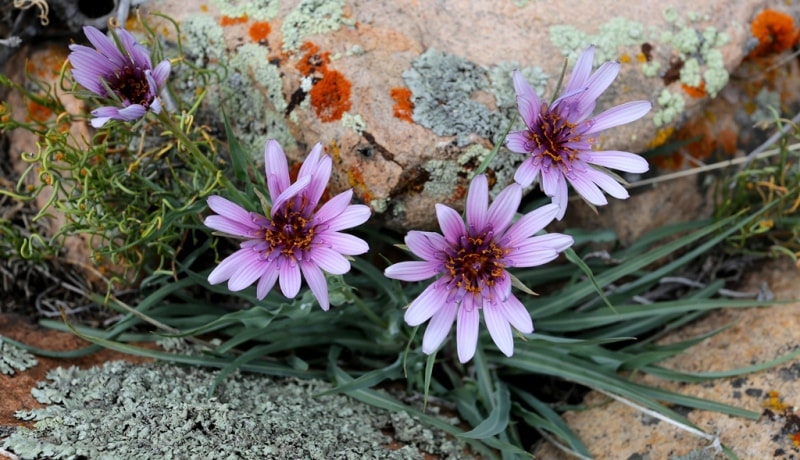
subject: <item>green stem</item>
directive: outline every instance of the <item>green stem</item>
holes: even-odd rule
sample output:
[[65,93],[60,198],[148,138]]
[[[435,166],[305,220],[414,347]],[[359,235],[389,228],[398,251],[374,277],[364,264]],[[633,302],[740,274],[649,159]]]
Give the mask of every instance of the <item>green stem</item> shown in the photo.
[[198,148],[196,144],[190,140],[184,131],[166,111],[162,110],[157,116],[160,121],[169,129],[178,142],[179,150],[181,145],[204,167],[211,171],[217,171],[217,179],[227,185],[227,182],[220,173],[219,168],[214,165]]

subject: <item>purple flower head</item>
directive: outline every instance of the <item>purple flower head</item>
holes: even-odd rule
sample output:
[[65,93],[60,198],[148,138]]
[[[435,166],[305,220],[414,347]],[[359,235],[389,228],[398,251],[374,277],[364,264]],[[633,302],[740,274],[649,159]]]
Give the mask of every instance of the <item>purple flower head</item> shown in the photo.
[[635,121],[645,115],[653,105],[647,101],[629,102],[612,108],[590,118],[598,97],[613,81],[619,72],[620,64],[616,62],[606,62],[595,73],[591,74],[594,50],[591,45],[579,57],[572,74],[561,96],[549,105],[541,101],[519,71],[515,71],[513,79],[518,101],[518,109],[527,129],[510,133],[506,140],[506,147],[511,151],[529,155],[515,173],[515,181],[526,187],[538,180],[543,190],[559,207],[557,219],[563,218],[567,204],[567,182],[587,201],[593,205],[604,205],[608,203],[603,191],[616,198],[625,199],[630,195],[611,174],[595,166],[642,174],[649,169],[647,161],[639,155],[621,151],[592,151],[598,136],[603,130]]
[[321,144],[316,144],[302,165],[295,183],[291,183],[286,156],[276,140],[268,140],[265,150],[265,164],[268,189],[272,204],[269,217],[247,211],[238,205],[220,196],[209,196],[208,205],[217,215],[207,216],[204,222],[207,227],[244,239],[238,250],[225,259],[209,274],[208,280],[211,285],[227,280],[230,291],[239,291],[257,281],[257,299],[263,299],[278,279],[282,293],[289,298],[294,298],[299,291],[303,276],[323,311],[330,309],[326,279],[323,271],[338,275],[348,272],[351,265],[345,256],[364,254],[368,249],[367,243],[361,239],[339,231],[363,224],[370,216],[370,209],[364,205],[351,205],[352,190],[344,191],[317,208],[329,180],[332,166],[331,158],[323,153]]
[[144,46],[137,42],[134,36],[123,28],[115,29],[116,40],[112,40],[96,28],[89,26],[84,26],[84,33],[94,48],[75,44],[69,46],[71,52],[68,58],[73,68],[72,73],[74,79],[84,87],[101,97],[114,100],[114,104],[93,110],[92,127],[99,128],[111,119],[128,121],[140,118],[149,110],[159,114],[162,107],[157,95],[165,84],[171,70],[171,66],[168,60],[161,61],[153,70],[150,54]]
[[512,281],[507,267],[532,267],[552,261],[559,253],[572,245],[573,237],[555,233],[533,236],[553,220],[559,209],[555,204],[546,205],[521,217],[516,223],[511,223],[521,200],[522,187],[514,183],[502,191],[489,206],[488,183],[485,175],[478,175],[471,183],[466,202],[466,226],[459,213],[443,204],[436,204],[436,211],[442,234],[432,232],[410,231],[404,240],[410,251],[423,260],[396,263],[384,270],[387,277],[405,281],[418,281],[438,276],[409,306],[405,314],[405,321],[412,327],[431,319],[423,338],[422,351],[429,354],[438,348],[448,333],[454,320],[457,320],[457,346],[459,359],[462,363],[471,360],[476,350],[481,309],[488,330],[495,344],[506,356],[512,356],[514,347],[511,326],[523,333],[530,333],[534,330],[531,318],[525,307],[511,292]]

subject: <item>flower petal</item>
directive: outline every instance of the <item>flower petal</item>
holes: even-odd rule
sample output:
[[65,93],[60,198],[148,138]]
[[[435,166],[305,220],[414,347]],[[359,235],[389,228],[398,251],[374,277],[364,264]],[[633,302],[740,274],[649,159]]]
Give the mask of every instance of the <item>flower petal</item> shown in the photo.
[[455,302],[450,302],[444,304],[432,317],[423,337],[422,349],[425,354],[430,354],[437,350],[447,335],[454,321],[458,307]]
[[237,204],[223,197],[216,195],[212,195],[207,198],[207,203],[210,209],[221,216],[240,223],[257,228],[257,226],[253,225],[249,212]]
[[512,295],[508,297],[507,301],[496,305],[502,312],[503,317],[517,330],[524,334],[532,333],[534,329],[532,320],[530,314],[525,307],[515,296]]
[[483,230],[487,223],[487,214],[489,195],[487,178],[484,174],[480,174],[472,179],[468,193],[466,203],[466,216],[468,227],[471,231],[475,231],[479,232]]
[[579,56],[576,62],[569,80],[565,86],[562,94],[570,93],[583,88],[586,86],[590,76],[593,64],[594,52],[595,47],[591,45],[584,50]]
[[262,300],[273,287],[279,276],[279,271],[276,265],[279,262],[272,261],[270,264],[264,267],[264,272],[257,284],[257,295],[258,300]]
[[293,184],[286,188],[276,197],[272,197],[273,201],[271,211],[271,216],[274,217],[278,212],[282,210],[282,206],[307,188],[311,181],[311,177],[307,176],[299,179]]
[[628,191],[616,180],[604,172],[590,168],[585,173],[586,176],[599,187],[608,194],[617,199],[627,199],[629,195]]
[[290,185],[290,179],[287,160],[284,152],[279,143],[274,138],[267,141],[265,148],[265,170],[270,196],[273,200]]
[[424,260],[431,261],[440,260],[443,252],[449,245],[443,236],[434,232],[412,231],[405,236],[405,242],[411,252],[417,256]]
[[488,212],[488,221],[496,234],[501,234],[508,226],[515,215],[521,201],[522,193],[521,185],[513,183],[501,191],[489,207]]
[[591,76],[586,83],[588,90],[575,98],[576,107],[576,111],[570,114],[571,120],[583,120],[594,110],[597,98],[609,87],[619,73],[620,65],[618,62],[606,62],[597,69]]
[[279,285],[284,296],[291,299],[295,297],[299,291],[301,284],[301,272],[298,264],[295,262],[286,258],[278,258],[279,278]]
[[483,312],[484,319],[487,328],[494,342],[500,351],[507,356],[513,356],[514,343],[511,328],[498,304],[502,304],[504,302],[490,303],[484,303]]
[[633,153],[621,151],[590,151],[580,153],[580,159],[588,163],[609,168],[632,173],[643,173],[649,170],[649,165],[647,161],[639,155]]
[[458,311],[457,330],[457,350],[460,363],[465,363],[473,357],[477,346],[480,317],[480,309],[473,303],[473,297],[470,295],[466,295]]
[[384,274],[386,277],[403,281],[421,281],[437,275],[442,271],[442,264],[439,262],[417,261],[406,261],[393,264],[385,269]]
[[208,282],[213,285],[229,279],[238,269],[240,267],[248,261],[260,257],[258,253],[249,248],[244,248],[236,251],[226,258],[222,260],[218,266],[208,275]]
[[552,198],[552,203],[556,204],[559,208],[559,211],[555,218],[560,221],[564,217],[568,203],[568,199],[569,195],[566,180],[563,175],[559,175],[556,185],[556,191]]
[[632,101],[614,107],[607,110],[587,121],[590,127],[583,135],[589,135],[598,133],[607,129],[632,122],[642,117],[648,113],[653,105],[648,101]]
[[301,261],[300,266],[303,276],[305,279],[314,296],[317,300],[323,311],[328,311],[330,306],[329,301],[327,282],[324,274],[316,264],[305,261]]
[[438,287],[437,283],[432,283],[413,301],[409,305],[404,315],[404,319],[407,324],[412,327],[417,326],[428,320],[444,306],[447,302],[447,290]]
[[506,148],[513,152],[525,154],[527,153],[531,153],[531,149],[529,149],[529,140],[527,134],[530,131],[524,130],[522,131],[517,131],[509,133],[506,137],[505,144]]
[[116,67],[121,67],[125,65],[126,61],[125,57],[116,45],[112,39],[95,27],[89,26],[84,26],[83,31],[90,43],[101,53]]
[[601,190],[584,174],[576,174],[574,177],[568,178],[569,182],[580,196],[591,204],[598,206],[606,205],[608,202]]
[[515,173],[514,180],[523,187],[528,187],[536,181],[540,172],[540,165],[536,165],[532,157],[531,157],[525,160],[524,160]]
[[211,215],[206,217],[203,223],[210,228],[227,234],[239,237],[252,237],[251,232],[255,229],[238,221],[232,220],[224,216],[216,215]]
[[336,275],[341,275],[348,272],[350,269],[350,263],[341,253],[334,249],[321,246],[313,247],[309,254],[309,259],[322,269],[329,273]]
[[443,234],[449,243],[457,242],[461,236],[465,235],[465,228],[463,220],[457,212],[451,208],[438,202],[435,206],[437,217]]
[[139,67],[145,69],[152,69],[152,64],[149,53],[145,47],[139,43],[133,35],[123,28],[117,28],[111,33],[116,33],[122,45],[123,51],[127,53],[129,57],[136,67]]
[[525,79],[521,72],[515,70],[513,74],[513,80],[515,91],[517,95],[518,109],[521,116],[526,126],[530,127],[534,125],[540,113],[542,104],[538,96]]
[[243,262],[231,276],[228,282],[228,289],[235,292],[246,288],[265,274],[265,268],[272,264],[268,261],[260,257],[257,252],[253,251],[252,257]]
[[516,246],[525,239],[540,231],[552,222],[558,212],[558,206],[554,204],[549,204],[541,207],[524,215],[507,230],[503,236],[502,240],[504,245],[509,246]]
[[153,69],[152,74],[156,84],[157,89],[164,87],[171,71],[171,64],[169,60],[163,60]]
[[359,255],[368,252],[369,248],[368,244],[362,239],[352,235],[338,232],[326,232],[319,237],[322,243],[334,249],[341,254],[346,255]]
[[[123,108],[118,111],[118,119],[126,121],[130,121],[138,119],[144,116],[147,112],[147,108],[142,105],[138,104],[132,104],[128,106]],[[93,111],[92,114],[94,115],[96,111]]]
[[346,209],[333,219],[329,220],[326,225],[328,231],[337,231],[355,227],[362,224],[368,220],[371,214],[371,211],[369,207],[364,205],[349,205]]
[[353,193],[352,189],[348,189],[331,198],[326,202],[315,212],[314,217],[315,222],[321,224],[337,217],[345,210],[351,201]]

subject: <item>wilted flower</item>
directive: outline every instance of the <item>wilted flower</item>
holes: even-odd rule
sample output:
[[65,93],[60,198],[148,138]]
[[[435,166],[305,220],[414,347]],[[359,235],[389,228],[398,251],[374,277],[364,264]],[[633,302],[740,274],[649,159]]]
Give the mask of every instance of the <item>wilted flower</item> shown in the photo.
[[323,311],[329,309],[328,288],[323,270],[332,274],[344,274],[350,270],[350,264],[345,256],[365,253],[368,249],[367,243],[361,239],[339,231],[363,224],[370,216],[369,207],[362,205],[351,205],[352,190],[344,191],[316,209],[330,178],[332,163],[331,158],[323,153],[321,144],[315,145],[302,165],[295,183],[291,184],[286,156],[276,140],[269,140],[265,149],[265,165],[268,190],[272,203],[269,217],[247,211],[238,205],[220,196],[209,196],[208,206],[219,215],[207,216],[204,222],[210,228],[244,239],[238,250],[225,259],[209,274],[208,280],[212,285],[227,280],[230,291],[242,290],[257,280],[256,296],[262,300],[278,280],[282,293],[289,298],[294,298],[299,291],[303,276]]
[[512,282],[507,267],[531,267],[549,262],[573,243],[572,237],[556,233],[532,236],[552,221],[559,210],[555,204],[546,205],[521,217],[516,223],[510,224],[521,201],[522,191],[520,185],[514,184],[504,189],[489,207],[488,183],[485,175],[478,175],[471,183],[466,202],[466,225],[456,210],[441,204],[436,204],[436,213],[443,235],[435,232],[410,231],[404,240],[411,252],[424,260],[401,262],[390,266],[384,271],[387,277],[405,281],[419,281],[435,276],[440,276],[410,304],[405,314],[405,321],[413,327],[431,319],[424,335],[422,349],[428,355],[437,349],[448,333],[453,322],[457,317],[457,345],[459,360],[464,363],[472,358],[476,348],[481,309],[488,330],[497,347],[507,356],[512,356],[514,347],[511,326],[523,333],[530,333],[534,330],[531,318],[525,307],[511,292]]
[[153,70],[150,54],[147,49],[136,41],[135,37],[123,28],[117,28],[114,41],[94,27],[86,26],[82,29],[94,48],[75,44],[70,45],[71,52],[68,58],[73,68],[72,74],[75,81],[101,97],[114,100],[114,104],[93,110],[91,124],[96,128],[104,125],[108,120],[113,119],[128,121],[140,118],[149,110],[159,114],[162,107],[157,95],[165,84],[171,70],[169,60],[161,61]]
[[607,129],[634,121],[645,115],[653,105],[647,101],[629,102],[612,108],[592,118],[588,118],[594,110],[597,98],[612,83],[619,71],[620,65],[616,62],[606,62],[592,75],[594,48],[589,46],[579,57],[572,74],[561,96],[550,105],[541,101],[519,71],[515,71],[513,79],[518,101],[518,108],[527,129],[508,134],[505,146],[512,151],[529,155],[516,171],[515,180],[525,188],[539,179],[543,192],[559,206],[557,219],[561,220],[566,210],[568,193],[567,182],[587,201],[594,205],[606,205],[607,200],[602,191],[616,198],[625,199],[630,195],[612,175],[597,166],[641,174],[649,169],[647,161],[639,155],[621,151],[592,151],[599,133]]

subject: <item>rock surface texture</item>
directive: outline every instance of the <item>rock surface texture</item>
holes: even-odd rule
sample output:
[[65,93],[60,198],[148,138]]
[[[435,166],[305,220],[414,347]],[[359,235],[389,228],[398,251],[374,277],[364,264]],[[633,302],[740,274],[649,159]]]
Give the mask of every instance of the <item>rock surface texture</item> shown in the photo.
[[[757,421],[706,411],[691,411],[685,416],[706,433],[716,436],[741,459],[790,459],[800,457],[800,424],[795,410],[800,403],[800,357],[769,369],[750,374],[704,382],[680,384],[647,377],[646,383],[688,395],[713,400],[763,414]],[[770,308],[734,309],[718,311],[670,336],[668,342],[677,342],[701,335],[726,325],[731,327],[701,342],[678,356],[662,363],[663,367],[694,373],[721,372],[763,363],[797,350],[800,327],[800,288],[797,284],[798,269],[787,260],[774,262],[751,274],[740,290],[747,292],[757,292],[765,282],[778,301],[788,301]],[[726,458],[711,442],[594,392],[583,399],[589,410],[564,414],[565,418],[596,459],[663,459]],[[550,444],[534,452],[538,459],[571,459]]]
[[[645,99],[653,102],[653,109],[643,120],[604,132],[600,148],[640,152],[663,141],[675,125],[695,115],[707,100],[719,96],[733,71],[756,44],[749,27],[754,16],[774,2],[745,0],[692,2],[685,0],[666,0],[656,5],[630,2],[606,8],[594,1],[517,1],[389,2],[339,1],[181,2],[168,0],[147,6],[177,19],[181,28],[183,51],[192,63],[206,67],[225,66],[228,71],[207,99],[211,107],[227,110],[241,139],[258,159],[267,138],[277,138],[297,161],[315,142],[322,142],[335,157],[334,180],[337,188],[353,188],[358,199],[370,205],[381,220],[396,228],[434,226],[433,203],[441,202],[461,208],[470,175],[486,157],[511,122],[519,124],[511,76],[512,69],[520,69],[547,101],[552,96],[566,59],[571,66],[577,54],[589,44],[597,46],[595,65],[613,59],[623,63],[621,74],[601,98],[595,113],[624,102]],[[496,192],[510,182],[522,156],[502,149],[488,167]],[[196,82],[182,81],[176,72],[176,89],[190,89]],[[174,40],[175,32],[162,28]]]

